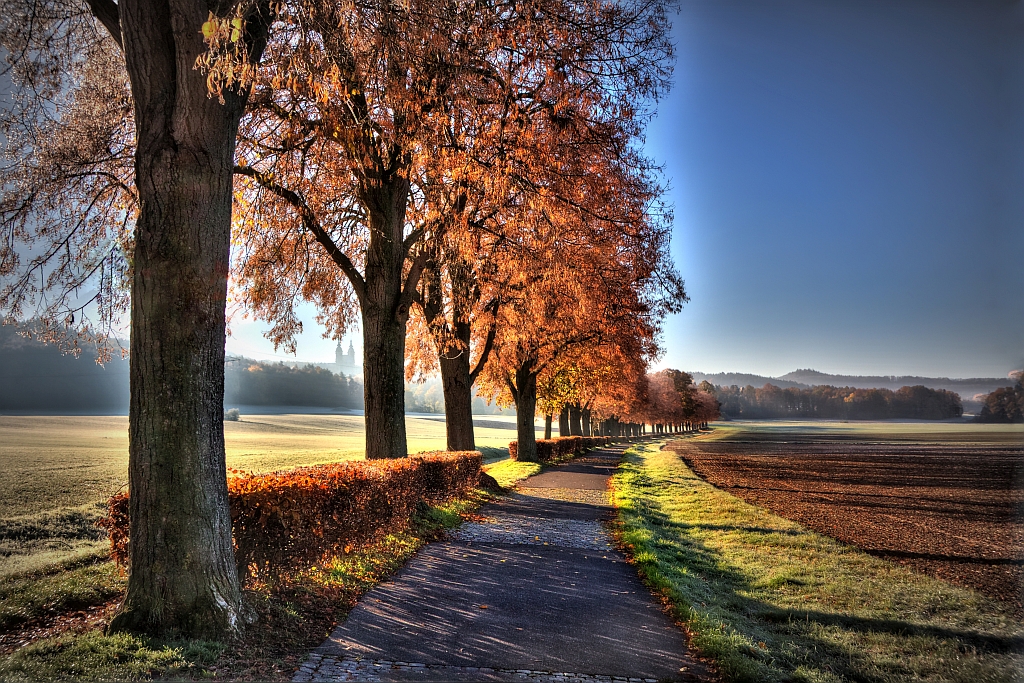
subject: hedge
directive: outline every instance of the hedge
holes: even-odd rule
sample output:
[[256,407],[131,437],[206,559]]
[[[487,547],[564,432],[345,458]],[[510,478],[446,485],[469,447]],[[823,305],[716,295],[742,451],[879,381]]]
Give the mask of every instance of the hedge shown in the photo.
[[[606,446],[612,443],[612,438],[601,436],[595,437],[567,436],[550,439],[540,439],[536,440],[538,459],[542,462],[553,462],[573,456],[596,447]],[[509,444],[509,451],[511,459],[516,460],[518,456],[518,442],[514,441]]]
[[[357,461],[305,467],[259,475],[246,474],[228,477],[228,488],[236,559],[240,574],[318,560],[332,552],[368,541],[384,533],[405,526],[419,503],[440,503],[476,485],[483,457],[476,451],[426,453],[395,460]],[[96,523],[109,531],[112,559],[125,568],[129,562],[128,493],[122,493],[109,500],[108,516]]]

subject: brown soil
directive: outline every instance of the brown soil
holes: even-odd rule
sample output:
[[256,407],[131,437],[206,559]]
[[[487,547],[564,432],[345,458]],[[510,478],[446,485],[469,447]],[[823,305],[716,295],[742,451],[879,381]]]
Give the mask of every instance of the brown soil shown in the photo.
[[1024,449],[1012,444],[917,443],[905,441],[854,440],[818,434],[814,438],[782,433],[773,435],[744,434],[744,440],[688,441],[669,444],[699,476],[712,484],[757,505],[875,555],[1012,604],[1020,615],[1024,608]]

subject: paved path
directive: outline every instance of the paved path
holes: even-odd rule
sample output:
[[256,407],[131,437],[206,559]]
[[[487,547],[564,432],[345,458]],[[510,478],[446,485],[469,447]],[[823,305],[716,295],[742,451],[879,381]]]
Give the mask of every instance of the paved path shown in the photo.
[[368,592],[347,618],[310,657],[293,680],[316,681],[648,681],[709,679],[705,668],[688,656],[684,635],[660,609],[622,556],[614,549],[601,521],[612,514],[606,486],[625,445],[597,451],[521,482],[518,492],[480,509],[484,521],[463,524],[449,540],[427,545],[391,580]]

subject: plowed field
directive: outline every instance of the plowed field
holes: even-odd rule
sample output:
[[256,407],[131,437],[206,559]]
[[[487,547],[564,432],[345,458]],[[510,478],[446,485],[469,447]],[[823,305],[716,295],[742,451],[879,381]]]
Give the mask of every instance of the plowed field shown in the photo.
[[709,439],[687,440],[669,444],[700,477],[736,496],[876,555],[1012,604],[1024,615],[1024,450],[1021,430],[983,431],[968,424],[961,435],[947,429],[932,433],[915,424],[913,433],[898,433],[891,424],[882,424],[876,433],[867,427],[830,429],[815,426],[807,430],[754,425],[727,426]]

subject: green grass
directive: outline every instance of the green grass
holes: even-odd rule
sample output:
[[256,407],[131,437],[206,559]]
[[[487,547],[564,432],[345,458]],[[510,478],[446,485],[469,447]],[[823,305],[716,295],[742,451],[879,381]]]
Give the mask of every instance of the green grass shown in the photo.
[[4,518],[0,518],[0,579],[5,576],[41,568],[48,565],[87,558],[106,551],[110,547],[105,532],[95,526],[95,522],[105,513],[105,505],[98,501],[73,508]]
[[154,677],[166,679],[213,678],[204,668],[214,662],[224,649],[222,644],[203,641],[165,642],[122,634],[108,636],[95,631],[81,634],[68,635],[27,646],[5,661],[0,661],[0,679],[7,681],[36,681],[45,680],[60,681],[83,680],[112,681],[148,679]]
[[[123,416],[0,416],[0,576],[36,570],[53,563],[89,556],[107,545],[92,523],[103,514],[104,501],[127,485],[127,418]],[[364,436],[363,417],[346,415],[242,415],[239,422],[225,422],[227,467],[245,471],[261,472],[363,457]],[[446,441],[444,420],[407,418],[409,451],[444,450]],[[474,433],[487,463],[508,457],[507,444],[515,438],[515,430],[478,427]]]
[[[1006,607],[974,593],[916,573],[844,545],[714,488],[694,475],[673,451],[658,451],[659,445],[640,445],[630,449],[613,480],[621,527],[621,540],[644,579],[671,602],[677,617],[691,630],[695,647],[715,662],[726,681],[958,681],[976,683],[1019,680],[1024,670],[1024,630]],[[740,438],[739,426],[715,432],[710,438]]]
[[540,472],[542,468],[541,464],[537,463],[514,461],[507,458],[490,465],[485,466],[483,469],[499,483],[502,487],[507,488],[519,481]]
[[23,624],[37,621],[53,615],[101,604],[122,595],[125,585],[125,581],[113,564],[102,555],[96,555],[50,567],[45,571],[0,577],[0,632],[8,632]]

